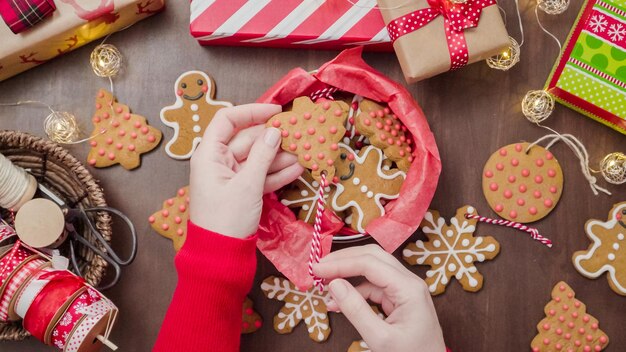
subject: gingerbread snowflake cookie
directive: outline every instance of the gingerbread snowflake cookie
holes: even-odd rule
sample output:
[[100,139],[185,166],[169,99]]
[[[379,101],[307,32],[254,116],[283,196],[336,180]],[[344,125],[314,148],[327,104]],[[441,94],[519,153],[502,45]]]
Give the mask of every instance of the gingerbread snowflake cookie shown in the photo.
[[348,146],[340,143],[340,158],[336,165],[337,175],[335,179],[337,190],[331,201],[332,208],[337,211],[351,210],[350,226],[355,230],[363,233],[370,221],[386,214],[382,201],[396,199],[399,195],[400,189],[406,176],[404,172],[397,169],[383,170],[383,154],[381,150],[373,146],[368,146],[362,149],[358,154]]
[[161,131],[147,124],[145,117],[131,113],[128,106],[117,102],[114,96],[109,92],[102,89],[97,94],[95,107],[96,111],[92,119],[94,126],[90,139],[91,148],[87,158],[89,164],[100,168],[118,164],[127,169],[134,169],[140,165],[140,155],[156,148],[162,137]]
[[321,172],[325,172],[329,181],[335,176],[335,162],[339,155],[339,149],[338,144],[342,139],[346,131],[344,127],[348,112],[348,105],[340,101],[323,101],[314,103],[309,97],[298,97],[293,102],[292,110],[280,113],[270,118],[266,125],[281,129],[282,138],[282,149],[297,156],[301,165],[312,171],[313,178],[319,181]]
[[447,225],[445,219],[441,217],[437,211],[430,210],[426,213],[420,226],[427,237],[428,241],[419,240],[414,243],[410,243],[403,251],[403,257],[406,262],[412,265],[426,265],[430,266],[425,280],[432,295],[437,295],[443,293],[451,278],[455,277],[461,284],[464,290],[471,292],[475,292],[481,289],[483,284],[483,277],[475,266],[475,262],[481,262],[495,258],[500,250],[500,244],[492,237],[473,237],[477,220],[465,218],[465,214],[475,214],[476,210],[469,205],[458,209],[455,217],[450,220],[451,225]]
[[176,102],[172,105],[166,107],[161,110],[160,117],[164,124],[174,129],[174,137],[165,145],[166,154],[175,159],[189,159],[200,142],[206,128],[218,111],[223,108],[233,106],[228,102],[213,100],[215,89],[213,81],[206,73],[199,71],[189,71],[182,74],[176,81],[174,88],[176,96]]
[[413,159],[412,140],[408,137],[406,125],[405,127],[396,115],[392,113],[388,107],[384,107],[368,99],[364,99],[359,104],[360,113],[355,118],[356,129],[363,135],[367,137],[372,145],[382,149],[387,157],[396,163],[401,170],[406,171],[408,170]]
[[175,198],[170,198],[163,202],[163,208],[151,215],[148,220],[154,230],[161,235],[172,240],[174,248],[177,252],[181,249],[186,239],[187,231],[187,221],[189,217],[189,185],[178,190]]
[[516,143],[501,148],[491,156],[485,165],[482,180],[483,192],[490,207],[500,216],[509,220],[523,223],[534,222],[548,215],[555,207],[561,196],[563,188],[563,175],[560,165],[552,153],[540,146],[535,145],[529,148],[529,143]]
[[543,308],[546,316],[537,326],[538,333],[531,343],[532,352],[539,352],[568,351],[577,352],[602,351],[609,342],[607,335],[600,329],[598,320],[587,313],[585,304],[575,298],[575,294],[571,287],[564,282],[558,282],[552,290],[552,300]]
[[286,303],[274,318],[274,330],[281,334],[289,334],[303,319],[307,327],[309,337],[316,342],[322,342],[328,339],[331,331],[326,304],[327,292],[320,293],[315,286],[305,292],[300,291],[288,279],[271,276],[262,281],[261,288],[267,298],[275,299]]
[[585,226],[585,230],[588,237],[593,241],[587,250],[575,252],[572,259],[575,267],[583,276],[593,279],[597,278],[603,274],[608,273],[607,277],[610,287],[618,294],[626,296],[626,202],[622,202],[615,205],[609,213],[609,217],[607,221],[595,220],[589,220]]
[[[298,219],[302,220],[313,225],[315,219],[319,197],[319,189],[320,183],[314,179],[309,171],[305,169],[305,172],[292,183],[292,188],[283,191],[280,196],[282,204],[290,208],[299,208],[298,213]],[[324,200],[328,199],[331,195],[333,191],[333,186],[330,185],[325,187]]]

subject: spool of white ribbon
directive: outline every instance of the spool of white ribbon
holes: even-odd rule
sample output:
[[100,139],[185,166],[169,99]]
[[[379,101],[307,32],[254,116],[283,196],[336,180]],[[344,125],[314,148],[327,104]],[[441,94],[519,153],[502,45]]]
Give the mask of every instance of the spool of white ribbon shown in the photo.
[[23,319],[28,311],[30,307],[35,299],[43,289],[51,280],[40,280],[36,278],[39,277],[43,274],[54,270],[50,268],[45,268],[40,271],[34,279],[32,279],[22,291],[20,295],[17,299],[15,310],[16,314]]

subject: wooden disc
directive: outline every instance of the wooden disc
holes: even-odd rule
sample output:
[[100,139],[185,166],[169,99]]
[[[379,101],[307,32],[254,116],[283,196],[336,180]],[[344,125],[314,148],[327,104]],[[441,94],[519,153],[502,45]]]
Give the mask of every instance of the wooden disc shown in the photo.
[[482,184],[484,195],[490,207],[500,216],[508,220],[523,223],[534,222],[548,215],[555,207],[561,196],[563,188],[563,173],[557,160],[549,151],[542,147],[536,145],[528,149],[529,143],[516,143],[501,148],[492,155],[484,166]]
[[103,316],[95,325],[87,335],[87,336],[83,342],[79,347],[78,352],[97,352],[101,350],[103,345],[102,342],[97,339],[98,334],[103,336],[106,331],[110,316],[111,316],[112,312],[110,312]]
[[58,239],[64,235],[65,229],[65,220],[61,208],[56,204],[48,199],[38,198],[29,201],[23,205],[16,215],[15,220],[15,226],[16,232],[21,241],[32,247],[39,248],[47,247],[55,243]]

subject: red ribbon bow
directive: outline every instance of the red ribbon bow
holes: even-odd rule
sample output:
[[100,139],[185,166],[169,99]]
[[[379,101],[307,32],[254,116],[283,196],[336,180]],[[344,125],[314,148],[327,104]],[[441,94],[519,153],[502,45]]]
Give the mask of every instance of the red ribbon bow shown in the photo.
[[427,25],[441,14],[444,19],[444,29],[446,33],[450,55],[451,66],[451,70],[457,69],[464,66],[468,63],[469,56],[464,34],[464,30],[478,25],[481,13],[484,8],[496,4],[496,0],[469,0],[465,3],[454,3],[449,0],[428,0],[429,7],[412,12],[389,22],[387,26],[392,42],[402,36],[413,32]]

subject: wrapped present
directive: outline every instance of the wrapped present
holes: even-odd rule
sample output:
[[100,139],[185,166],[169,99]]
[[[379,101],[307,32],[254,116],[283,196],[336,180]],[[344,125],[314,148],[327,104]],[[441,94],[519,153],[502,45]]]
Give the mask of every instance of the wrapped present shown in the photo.
[[587,0],[584,5],[570,33],[563,51],[546,83],[546,89],[557,101],[626,135],[626,2],[622,0]]
[[[405,88],[376,71],[361,59],[361,47],[346,50],[311,74],[299,67],[291,71],[259,98],[256,102],[287,105],[299,96],[327,97],[337,91],[355,94],[387,105],[406,127],[413,140],[415,158],[408,169],[398,198],[386,205],[384,215],[371,221],[364,230],[386,250],[391,253],[416,231],[433,197],[441,170],[441,162],[436,143],[422,110]],[[306,289],[312,285],[312,278],[306,273],[313,226],[297,218],[291,210],[281,203],[275,193],[264,196],[262,213],[258,233],[258,248],[276,267],[280,272],[301,289]],[[321,226],[321,244],[323,255],[330,251],[332,240],[344,227],[344,222],[325,209]]]
[[164,0],[55,0],[57,10],[50,16],[31,28],[18,34],[14,34],[8,26],[0,22],[0,36],[2,44],[0,48],[0,81],[1,81],[77,48],[87,43],[124,28],[161,10],[164,6]]
[[375,0],[249,0],[191,0],[191,34],[203,45],[221,45],[312,48],[321,49],[342,49],[356,45],[364,45],[371,50],[392,51],[389,37]]
[[378,0],[384,20],[387,25],[392,42],[407,82],[413,83],[447,71],[457,69],[471,63],[484,60],[502,51],[511,44],[495,0],[468,0],[464,3],[454,3],[450,0]]

